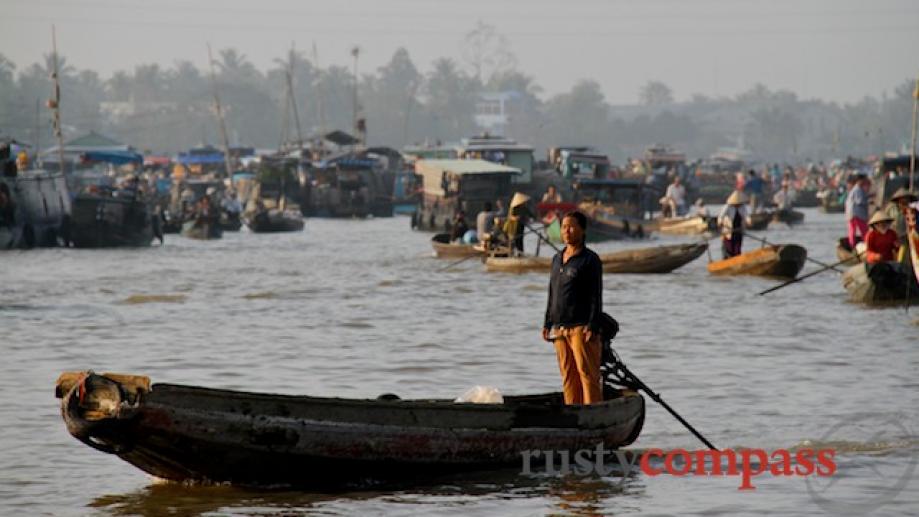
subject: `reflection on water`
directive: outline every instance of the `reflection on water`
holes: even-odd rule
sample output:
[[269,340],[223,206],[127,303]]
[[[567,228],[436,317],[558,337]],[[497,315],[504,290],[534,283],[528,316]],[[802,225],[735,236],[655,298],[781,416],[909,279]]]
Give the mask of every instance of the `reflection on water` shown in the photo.
[[407,515],[430,515],[434,507],[441,509],[473,510],[485,501],[498,505],[528,506],[537,501],[545,506],[547,513],[586,516],[609,515],[612,509],[625,507],[620,499],[640,496],[643,489],[631,478],[622,483],[620,478],[576,477],[525,477],[512,470],[440,478],[412,487],[387,486],[385,491],[380,489],[333,493],[308,493],[299,491],[255,490],[229,486],[209,486],[156,482],[129,493],[96,497],[88,506],[107,515],[155,517],[165,516],[190,517],[210,514],[229,515],[280,515],[350,514],[362,507]]
[[[38,250],[0,254],[0,515],[146,515],[364,513],[498,515],[580,514],[757,514],[809,515],[819,510],[800,479],[761,478],[754,493],[738,492],[736,479],[634,476],[620,488],[617,480],[525,479],[514,475],[342,494],[247,491],[234,488],[150,484],[150,478],[125,462],[85,447],[66,433],[51,388],[60,371],[86,369],[143,374],[152,380],[250,391],[369,398],[392,392],[404,398],[456,397],[475,385],[495,386],[508,395],[558,390],[559,381],[554,350],[538,338],[546,297],[545,274],[491,275],[474,259],[442,272],[445,262],[431,258],[430,234],[410,232],[404,218],[363,221],[310,220],[302,234],[261,236],[241,232],[213,242],[169,238],[165,246],[139,250]],[[883,484],[872,467],[903,472],[919,446],[914,437],[919,428],[917,308],[870,310],[846,302],[838,274],[826,272],[765,296],[754,295],[775,282],[759,278],[710,278],[703,257],[669,275],[605,275],[604,306],[622,325],[614,346],[631,369],[717,446],[774,449],[824,442],[826,431],[868,410],[885,417],[896,416],[908,432],[880,441],[848,425],[828,441],[842,449],[846,494],[874,498]],[[818,261],[835,262],[834,242],[844,229],[844,217],[806,210],[805,224],[791,229],[780,227],[759,233],[772,241],[801,243]],[[698,448],[695,439],[661,409],[649,402],[644,430],[634,448]],[[919,481],[914,476],[897,496],[887,494],[882,513],[919,507]],[[648,242],[600,244],[597,251],[688,241],[662,237]]]

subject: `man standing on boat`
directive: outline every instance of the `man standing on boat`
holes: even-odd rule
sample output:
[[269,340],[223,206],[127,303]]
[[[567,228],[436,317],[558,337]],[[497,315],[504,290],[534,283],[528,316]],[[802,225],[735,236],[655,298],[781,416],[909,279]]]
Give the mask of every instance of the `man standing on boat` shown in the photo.
[[868,203],[869,205],[867,179],[864,175],[858,175],[855,179],[854,183],[847,196],[845,204],[845,213],[848,224],[848,238],[850,246],[853,250],[857,244],[856,235],[857,231],[863,241],[868,230],[867,219],[868,221]]
[[722,234],[722,244],[723,258],[727,259],[741,254],[743,235],[746,226],[752,224],[746,209],[747,198],[743,192],[739,190],[735,190],[728,198],[724,207],[717,218],[717,222]]
[[561,234],[566,247],[554,256],[549,285],[547,306],[542,334],[543,340],[554,341],[561,374],[565,404],[591,404],[601,402],[603,397],[600,373],[601,345],[599,330],[602,312],[602,264],[597,254],[584,246],[587,217],[576,210],[564,216],[561,225]]

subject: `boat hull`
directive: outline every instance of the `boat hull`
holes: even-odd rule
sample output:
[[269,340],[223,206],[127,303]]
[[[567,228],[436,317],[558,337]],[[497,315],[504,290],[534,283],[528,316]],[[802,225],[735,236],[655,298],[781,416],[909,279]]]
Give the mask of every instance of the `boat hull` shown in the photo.
[[[608,273],[629,274],[641,274],[668,273],[694,260],[704,253],[708,247],[707,243],[651,247],[600,254],[604,272]],[[485,261],[487,271],[520,273],[531,271],[547,272],[551,270],[552,259],[548,257],[490,257]]]
[[843,274],[842,282],[852,302],[878,306],[891,305],[903,305],[909,299],[909,304],[919,304],[919,286],[909,270],[898,263],[889,262],[874,264],[860,263],[852,266]]
[[183,223],[181,233],[183,237],[199,240],[212,240],[222,238],[223,231],[218,221],[214,221],[189,220]]
[[74,247],[81,248],[132,247],[145,247],[150,245],[155,235],[154,219],[151,214],[149,205],[145,201],[134,199],[125,199],[82,194],[77,196],[73,203],[71,237]]
[[[132,398],[130,390],[106,376],[86,376],[68,388],[59,380],[58,393],[62,398],[62,414],[69,432],[87,445],[114,454],[154,476],[180,482],[221,482],[253,486],[337,487],[401,480],[467,471],[520,467],[525,451],[594,449],[600,443],[612,450],[635,441],[644,422],[644,398],[628,389],[601,403],[587,406],[564,406],[559,393],[506,398],[503,404],[473,404],[439,400],[359,400],[259,394],[164,384],[158,384]],[[118,409],[107,412],[94,409],[109,406],[114,398]]]
[[657,231],[662,234],[673,235],[695,235],[704,233],[708,231],[716,231],[715,218],[696,217],[680,218],[667,218],[659,220]]
[[441,233],[432,237],[431,242],[434,254],[438,258],[460,258],[479,255],[484,256],[485,253],[484,248],[473,244],[463,244],[451,243],[449,239],[449,234]]
[[282,212],[273,210],[266,212],[262,212],[245,218],[245,222],[250,231],[257,233],[269,233],[292,232],[302,231],[305,225],[303,217],[299,212],[290,210]]
[[709,272],[714,275],[752,275],[785,278],[795,278],[803,267],[807,254],[806,249],[798,245],[790,244],[786,245],[768,246],[753,250],[731,258],[709,263],[708,268]]

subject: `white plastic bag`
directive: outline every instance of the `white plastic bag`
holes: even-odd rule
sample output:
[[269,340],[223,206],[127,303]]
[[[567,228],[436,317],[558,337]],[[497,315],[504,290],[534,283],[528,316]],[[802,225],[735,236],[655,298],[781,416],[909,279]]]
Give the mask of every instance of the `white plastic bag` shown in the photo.
[[504,402],[501,392],[496,387],[482,386],[474,386],[466,391],[466,392],[454,401],[458,403],[487,403],[500,404]]

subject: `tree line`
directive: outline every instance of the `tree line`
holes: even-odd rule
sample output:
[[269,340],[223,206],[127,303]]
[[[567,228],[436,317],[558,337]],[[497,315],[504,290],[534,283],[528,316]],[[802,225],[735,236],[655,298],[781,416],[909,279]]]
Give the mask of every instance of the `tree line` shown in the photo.
[[[752,159],[792,162],[861,156],[905,149],[910,137],[913,81],[891,81],[892,94],[844,105],[813,99],[799,99],[794,93],[757,84],[734,97],[712,97],[696,94],[684,102],[675,102],[672,90],[661,81],[649,81],[638,93],[635,106],[613,106],[606,100],[599,82],[589,79],[580,80],[566,92],[548,97],[534,78],[517,69],[514,57],[486,25],[469,34],[463,59],[439,58],[423,73],[404,48],[396,49],[389,62],[373,71],[360,73],[357,88],[359,117],[366,119],[368,144],[397,147],[420,142],[453,142],[478,132],[473,115],[480,92],[515,91],[507,135],[541,150],[556,145],[592,145],[618,162],[640,155],[651,144],[668,144],[692,157],[706,157],[722,148],[743,148]],[[92,130],[120,139],[144,151],[171,153],[204,143],[218,144],[209,70],[201,70],[188,60],[177,60],[170,68],[146,63],[102,79],[95,71],[78,69],[59,56],[63,124],[66,138]],[[216,83],[224,110],[231,143],[266,148],[278,147],[283,136],[296,137],[293,121],[288,110],[286,72],[292,72],[293,96],[305,133],[352,128],[354,77],[352,68],[336,65],[320,67],[314,53],[293,49],[262,72],[238,49],[224,48],[214,58]],[[51,96],[52,55],[22,69],[0,54],[0,132],[46,147],[53,144],[46,101]]]

